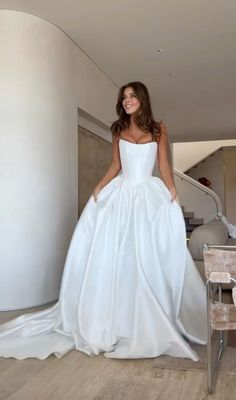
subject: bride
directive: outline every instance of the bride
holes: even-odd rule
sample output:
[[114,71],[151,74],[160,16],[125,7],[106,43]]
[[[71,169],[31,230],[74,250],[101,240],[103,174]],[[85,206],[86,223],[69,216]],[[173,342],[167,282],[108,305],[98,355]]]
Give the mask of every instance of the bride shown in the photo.
[[[76,349],[91,356],[103,352],[106,357],[115,358],[131,358],[154,357],[164,354],[198,360],[198,356],[188,342],[206,344],[206,310],[204,285],[186,246],[185,226],[181,209],[177,201],[177,195],[171,169],[168,160],[168,141],[166,127],[153,119],[149,95],[146,86],[140,82],[132,82],[120,87],[116,109],[119,118],[111,126],[113,142],[112,147],[112,163],[106,174],[94,190],[78,222],[71,241],[65,265],[58,302],[52,307],[30,314],[23,315],[0,326],[0,356],[21,359],[32,357],[43,359],[54,353],[57,357],[61,357],[71,350]],[[157,159],[162,180],[151,175],[156,160]]]

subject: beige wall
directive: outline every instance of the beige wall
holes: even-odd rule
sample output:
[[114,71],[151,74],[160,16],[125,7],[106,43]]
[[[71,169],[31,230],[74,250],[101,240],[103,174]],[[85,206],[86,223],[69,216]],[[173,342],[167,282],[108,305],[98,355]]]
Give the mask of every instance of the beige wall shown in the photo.
[[210,188],[216,193],[217,193],[221,200],[222,204],[223,210],[225,210],[225,198],[224,185],[223,162],[223,151],[218,149],[213,155],[208,157],[205,161],[201,162],[195,167],[190,169],[187,174],[191,177],[196,180],[201,177],[205,177],[209,179],[212,183]]
[[104,175],[110,165],[112,158],[112,144],[100,137],[95,135],[84,128],[79,126],[78,133],[78,200],[78,215],[80,215],[87,201],[93,190],[97,184]]
[[235,224],[236,224],[236,148],[234,147],[235,148],[224,149],[223,155],[224,157],[224,171],[225,189],[226,211],[227,218],[230,223]]
[[215,191],[218,195],[222,201],[223,211],[230,223],[236,224],[236,146],[230,146],[228,147],[224,147],[216,152],[211,156],[210,156],[204,161],[198,164],[196,167],[192,168],[188,171],[188,175],[192,177],[193,179],[198,180],[198,178],[203,176],[209,179],[212,183],[211,189]]

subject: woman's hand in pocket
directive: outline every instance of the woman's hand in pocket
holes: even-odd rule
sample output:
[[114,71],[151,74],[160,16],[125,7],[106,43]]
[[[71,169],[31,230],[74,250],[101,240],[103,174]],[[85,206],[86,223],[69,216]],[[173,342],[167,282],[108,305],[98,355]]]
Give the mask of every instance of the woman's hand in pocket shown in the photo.
[[100,186],[96,186],[92,194],[94,198],[95,203],[96,202],[98,198],[98,194],[99,194],[101,190]]
[[169,189],[171,196],[171,202],[177,201],[178,203],[179,201],[176,189],[174,186],[173,188]]

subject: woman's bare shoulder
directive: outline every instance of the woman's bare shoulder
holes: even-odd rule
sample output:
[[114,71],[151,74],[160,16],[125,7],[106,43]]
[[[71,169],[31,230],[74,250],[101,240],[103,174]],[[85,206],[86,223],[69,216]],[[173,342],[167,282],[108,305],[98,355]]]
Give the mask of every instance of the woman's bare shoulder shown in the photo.
[[115,133],[112,133],[112,142],[115,143],[113,142],[118,143],[120,138],[120,137],[121,136]]

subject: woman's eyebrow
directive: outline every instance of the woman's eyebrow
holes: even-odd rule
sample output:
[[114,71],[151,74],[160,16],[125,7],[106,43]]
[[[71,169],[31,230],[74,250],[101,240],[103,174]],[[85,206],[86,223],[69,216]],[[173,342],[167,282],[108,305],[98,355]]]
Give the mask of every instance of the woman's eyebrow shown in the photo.
[[133,92],[129,92],[129,93],[122,95],[125,96],[133,94],[136,94]]

